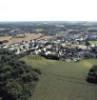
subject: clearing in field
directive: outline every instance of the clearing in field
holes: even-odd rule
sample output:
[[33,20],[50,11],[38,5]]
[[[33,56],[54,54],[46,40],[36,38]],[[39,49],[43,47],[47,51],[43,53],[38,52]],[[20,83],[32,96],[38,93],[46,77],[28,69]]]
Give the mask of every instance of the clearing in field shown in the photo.
[[68,62],[70,63],[59,61],[51,60],[47,60],[43,58],[36,56],[38,57],[29,56],[27,56],[21,59],[25,61],[29,64],[33,66],[32,67],[41,69],[42,73],[40,80],[37,85],[33,95],[30,100],[97,100],[97,85],[88,83],[86,81],[87,74],[89,70],[93,64],[97,64],[97,63],[96,59],[91,59],[85,60],[78,62]]

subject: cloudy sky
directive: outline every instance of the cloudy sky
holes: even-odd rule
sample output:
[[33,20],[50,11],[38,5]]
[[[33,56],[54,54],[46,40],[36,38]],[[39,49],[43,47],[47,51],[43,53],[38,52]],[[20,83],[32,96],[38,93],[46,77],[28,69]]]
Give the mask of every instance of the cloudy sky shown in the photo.
[[0,21],[97,21],[97,0],[0,0]]

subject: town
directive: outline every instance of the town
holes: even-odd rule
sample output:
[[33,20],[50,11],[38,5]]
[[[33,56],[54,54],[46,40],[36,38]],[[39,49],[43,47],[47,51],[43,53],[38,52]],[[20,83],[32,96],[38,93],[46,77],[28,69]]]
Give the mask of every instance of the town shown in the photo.
[[95,41],[97,38],[97,34],[82,34],[84,33],[77,34],[73,32],[70,36],[65,34],[59,35],[58,34],[52,35],[46,35],[42,33],[37,33],[39,34],[34,33],[30,33],[18,34],[13,37],[14,36],[1,36],[0,39],[0,48],[6,48],[10,50],[10,51],[14,51],[15,55],[24,54],[39,55],[49,59],[62,60],[69,62],[73,60],[74,62],[79,61],[86,58],[97,58],[97,44],[90,43],[92,42],[90,41]]

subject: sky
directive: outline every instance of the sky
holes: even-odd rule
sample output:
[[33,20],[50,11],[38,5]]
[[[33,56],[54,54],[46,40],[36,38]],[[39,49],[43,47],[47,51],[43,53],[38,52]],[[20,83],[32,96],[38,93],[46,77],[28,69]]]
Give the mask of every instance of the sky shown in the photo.
[[0,21],[97,21],[97,0],[0,0]]

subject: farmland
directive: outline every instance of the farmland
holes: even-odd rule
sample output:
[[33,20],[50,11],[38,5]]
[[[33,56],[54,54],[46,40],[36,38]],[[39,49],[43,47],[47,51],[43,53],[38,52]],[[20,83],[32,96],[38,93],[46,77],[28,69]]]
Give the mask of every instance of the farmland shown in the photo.
[[97,63],[96,59],[93,59],[83,60],[79,62],[71,62],[67,63],[67,62],[51,60],[47,60],[41,57],[37,56],[27,56],[21,59],[25,61],[29,64],[32,65],[33,68],[39,68],[42,72],[42,76],[41,74],[40,80],[37,85],[33,95],[31,99],[29,100],[97,100],[97,86],[94,84],[87,83],[86,80],[87,74],[89,70],[93,64],[97,64]]

